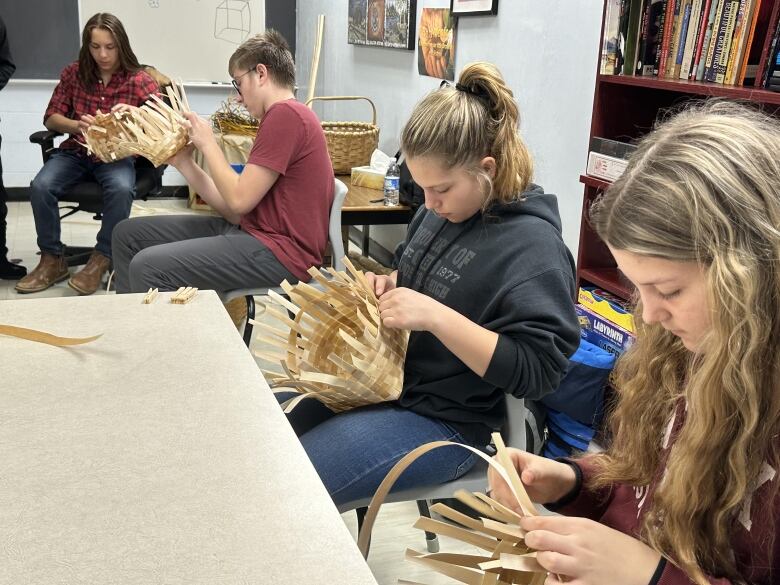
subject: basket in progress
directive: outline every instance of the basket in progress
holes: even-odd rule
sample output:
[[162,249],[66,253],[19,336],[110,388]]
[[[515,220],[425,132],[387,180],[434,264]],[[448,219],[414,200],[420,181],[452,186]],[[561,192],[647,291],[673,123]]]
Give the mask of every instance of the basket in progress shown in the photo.
[[[445,441],[436,441],[419,446],[400,459],[388,473],[377,489],[369,505],[359,533],[358,546],[363,556],[367,558],[371,532],[381,505],[398,478],[414,461],[434,449],[458,447],[466,449],[484,460],[506,483],[519,504],[521,513],[507,507],[481,492],[455,491],[454,498],[474,511],[470,516],[439,502],[430,507],[430,512],[436,512],[443,520],[421,516],[413,527],[432,533],[456,539],[477,549],[474,554],[440,553],[422,554],[408,548],[404,558],[449,578],[454,582],[475,585],[543,585],[549,573],[537,562],[537,552],[525,544],[525,532],[519,524],[522,516],[536,516],[539,512],[528,495],[499,433],[492,433],[497,452],[496,459],[471,446]],[[558,581],[563,581],[560,576],[554,575]]]
[[139,155],[148,159],[157,168],[184,147],[189,140],[182,113],[189,111],[189,106],[183,88],[172,84],[165,89],[170,101],[171,107],[154,94],[142,106],[128,110],[96,114],[94,123],[83,133],[88,151],[104,162],[111,162],[134,155]]
[[[345,258],[348,273],[329,269],[330,279],[313,267],[308,272],[322,285],[323,291],[303,282],[291,286],[286,280],[281,285],[291,300],[269,291],[269,295],[276,304],[267,306],[267,313],[286,326],[286,331],[259,321],[253,324],[264,333],[257,338],[283,352],[268,350],[256,352],[257,357],[281,364],[284,373],[262,371],[273,389],[293,389],[301,394],[284,405],[287,412],[303,398],[315,397],[336,413],[360,406],[397,399],[401,392],[403,380],[403,366],[408,338],[408,331],[383,327],[380,318],[377,299],[364,274],[358,270]],[[294,320],[288,316],[288,311],[294,315]]]
[[315,101],[357,100],[366,100],[372,106],[372,122],[321,122],[325,136],[335,175],[336,174],[350,174],[352,167],[369,165],[371,155],[378,145],[379,130],[376,124],[376,109],[374,104],[368,97],[358,96],[332,96],[328,97],[314,97],[307,101],[306,106]]

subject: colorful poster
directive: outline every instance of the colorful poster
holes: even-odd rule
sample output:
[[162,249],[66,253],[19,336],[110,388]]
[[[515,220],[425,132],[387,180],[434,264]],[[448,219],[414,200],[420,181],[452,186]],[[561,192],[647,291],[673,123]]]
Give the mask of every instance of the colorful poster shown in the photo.
[[455,41],[455,22],[448,8],[423,8],[420,24],[420,30],[418,42],[418,68],[419,74],[447,80],[454,82]]
[[348,17],[348,43],[354,44],[365,43],[367,35],[366,22],[367,24],[367,0],[349,0]]
[[415,29],[416,0],[349,0],[348,19],[348,44],[365,45],[412,50],[414,47]]

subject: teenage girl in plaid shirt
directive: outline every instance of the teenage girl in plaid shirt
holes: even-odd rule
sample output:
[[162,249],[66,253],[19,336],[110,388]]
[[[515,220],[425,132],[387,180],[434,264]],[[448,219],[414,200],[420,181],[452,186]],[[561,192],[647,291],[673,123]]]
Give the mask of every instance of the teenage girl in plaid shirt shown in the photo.
[[97,13],[87,21],[82,34],[82,44],[78,60],[64,69],[44,115],[44,124],[48,130],[71,134],[49,158],[31,184],[31,199],[41,257],[39,264],[30,274],[17,283],[16,290],[21,293],[30,293],[44,290],[70,276],[64,256],[64,246],[60,239],[59,197],[77,183],[86,180],[95,180],[101,185],[103,196],[103,217],[94,252],[83,269],[69,279],[68,284],[81,294],[92,294],[98,287],[111,262],[111,237],[114,226],[129,216],[135,191],[135,170],[133,157],[105,164],[86,152],[81,132],[91,124],[98,111],[107,112],[123,104],[139,106],[158,90],[158,84],[142,68],[132,50],[124,27],[116,17],[107,13]]

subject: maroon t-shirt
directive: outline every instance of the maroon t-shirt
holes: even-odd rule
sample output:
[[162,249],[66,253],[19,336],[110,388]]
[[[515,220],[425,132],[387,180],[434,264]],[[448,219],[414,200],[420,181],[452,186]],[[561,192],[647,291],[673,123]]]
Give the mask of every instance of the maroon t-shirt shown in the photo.
[[[755,585],[768,585],[777,583],[780,571],[780,479],[775,470],[765,463],[759,477],[754,480],[754,490],[743,504],[738,517],[734,518],[731,536],[732,549],[738,570],[747,583]],[[571,516],[581,516],[596,520],[605,525],[635,537],[639,534],[643,517],[651,504],[657,488],[664,476],[667,459],[685,423],[686,413],[685,401],[681,399],[668,425],[663,441],[662,461],[649,486],[634,486],[618,484],[596,490],[583,487],[576,498],[567,505],[555,511]],[[682,570],[668,561],[654,585],[689,585],[693,583]],[[582,470],[583,486],[587,486],[596,469],[592,455],[574,461]],[[707,575],[708,581],[713,585],[727,585],[732,582],[722,577]]]
[[263,166],[279,173],[279,177],[256,207],[241,217],[240,227],[266,245],[280,262],[300,280],[307,281],[311,278],[306,271],[309,267],[321,265],[328,238],[329,213],[334,196],[334,174],[321,124],[315,113],[308,107],[295,100],[291,99],[273,104],[263,117],[247,163]]

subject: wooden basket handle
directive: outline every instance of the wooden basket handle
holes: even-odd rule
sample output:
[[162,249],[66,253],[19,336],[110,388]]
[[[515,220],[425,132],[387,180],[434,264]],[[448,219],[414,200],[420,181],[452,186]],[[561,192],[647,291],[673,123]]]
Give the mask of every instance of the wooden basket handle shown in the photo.
[[535,505],[530,499],[523,485],[517,476],[517,471],[508,459],[503,442],[498,433],[492,433],[494,441],[498,438],[497,448],[499,457],[510,464],[509,469],[481,451],[471,446],[449,441],[435,441],[424,444],[409,452],[396,463],[380,484],[371,500],[358,537],[358,547],[363,557],[367,558],[371,533],[380,508],[389,492],[397,479],[411,464],[421,456],[434,449],[442,447],[458,447],[465,448],[484,460],[491,467],[496,470],[504,480],[519,503],[525,515],[532,516],[538,515],[538,511]]
[[368,101],[372,108],[373,115],[372,120],[372,124],[376,125],[376,109],[375,105],[371,99],[367,97],[363,96],[328,96],[326,97],[314,97],[306,101],[304,105],[310,106],[311,103],[318,100],[323,101],[350,100],[364,100]]

